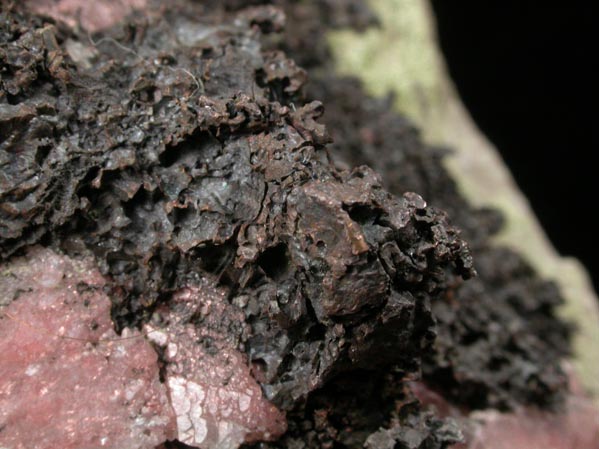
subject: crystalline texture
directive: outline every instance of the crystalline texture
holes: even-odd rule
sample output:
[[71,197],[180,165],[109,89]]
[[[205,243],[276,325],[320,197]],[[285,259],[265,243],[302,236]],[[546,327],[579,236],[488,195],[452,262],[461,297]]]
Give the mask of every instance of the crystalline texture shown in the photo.
[[105,280],[90,264],[58,255],[49,250],[35,249],[23,257],[0,267],[0,447],[8,449],[78,449],[109,448],[148,449],[174,436],[174,417],[164,385],[159,382],[157,356],[151,346],[138,333],[129,332],[120,337],[113,331],[110,316],[110,300],[103,290]]
[[[201,287],[185,289],[177,293],[171,301],[174,306],[172,311],[159,310],[154,318],[167,322],[166,326],[156,329],[148,325],[148,337],[161,348],[162,356],[166,364],[165,375],[173,407],[177,416],[178,440],[186,444],[207,449],[234,449],[244,442],[276,439],[286,430],[285,416],[264,398],[260,386],[252,376],[247,358],[235,348],[235,322],[242,323],[243,319],[227,302],[222,289],[215,289],[205,281]],[[192,317],[203,324],[197,327],[189,322]]]

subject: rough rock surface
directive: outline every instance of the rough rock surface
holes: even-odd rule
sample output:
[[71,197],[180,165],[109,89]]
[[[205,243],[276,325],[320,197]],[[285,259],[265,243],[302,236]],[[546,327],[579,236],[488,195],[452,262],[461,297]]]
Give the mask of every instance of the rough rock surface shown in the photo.
[[156,311],[151,324],[146,325],[149,339],[159,347],[166,365],[163,371],[164,382],[168,385],[171,401],[177,417],[178,440],[188,445],[206,448],[234,449],[244,442],[276,439],[286,431],[285,416],[264,398],[260,386],[254,378],[246,356],[240,350],[240,336],[247,327],[243,322],[243,315],[228,303],[224,289],[216,289],[206,282],[195,288],[185,289],[176,293],[171,300],[170,309],[164,308]]
[[[324,127],[315,121],[323,112],[319,102],[300,104],[299,92],[306,74],[280,51],[262,51],[258,37],[281,27],[281,15],[273,7],[251,8],[223,15],[201,5],[178,2],[161,15],[151,15],[105,35],[92,37],[9,10],[3,19],[1,121],[3,127],[0,229],[2,257],[7,258],[38,241],[76,256],[91,251],[112,288],[113,316],[119,328],[148,322],[157,309],[167,318],[169,309],[180,315],[177,292],[183,288],[198,289],[210,277],[226,288],[227,316],[238,319],[228,332],[240,340],[226,344],[221,355],[238,367],[244,351],[267,399],[283,410],[301,408],[309,395],[335,377],[359,369],[372,371],[394,365],[400,376],[417,372],[421,355],[434,338],[430,300],[473,273],[468,249],[442,212],[427,206],[421,197],[410,192],[396,198],[383,189],[375,173],[364,167],[342,172],[331,166],[324,146],[329,140]],[[239,382],[229,389],[210,385],[222,376],[205,355],[211,338],[207,322],[221,321],[223,309],[213,308],[207,321],[193,320],[181,330],[201,338],[182,342],[169,333],[161,359],[179,421],[179,434],[186,443],[215,445],[228,434],[230,447],[240,441],[272,438],[284,429],[279,412],[265,405],[245,371],[230,371]],[[249,419],[236,410],[223,422],[230,401],[210,395],[241,392],[242,387],[252,391],[250,405],[275,418],[275,423],[264,425],[257,414]],[[192,357],[169,359],[168,342]],[[215,431],[216,421],[229,423],[234,431]],[[196,366],[206,368],[207,375],[194,373]]]
[[[405,382],[419,375],[422,358],[425,378],[453,400],[471,407],[514,408],[518,402],[559,405],[566,383],[558,358],[567,351],[567,327],[554,318],[553,309],[560,299],[555,289],[542,281],[513,253],[495,250],[487,243],[501,220],[491,211],[475,211],[461,198],[440,163],[443,152],[423,145],[414,129],[386,103],[365,96],[356,80],[332,77],[323,33],[331,26],[365,27],[374,21],[361,1],[278,2],[288,14],[288,34],[281,34],[286,19],[279,9],[244,1],[187,2],[179,0],[129,18],[126,23],[94,35],[21,12],[18,6],[3,11],[0,32],[1,83],[0,88],[0,259],[13,258],[34,243],[62,250],[74,258],[91,251],[110,289],[113,319],[119,329],[143,325],[159,353],[161,375],[175,409],[178,441],[192,446],[233,448],[243,441],[256,447],[312,448],[397,447],[441,449],[461,439],[457,427],[423,410]],[[470,252],[446,216],[412,191],[450,212],[472,243],[481,277],[462,283],[474,273]],[[366,167],[338,170],[330,160],[345,166],[368,162],[382,177]],[[310,70],[312,81],[305,87],[307,76],[288,54]]]
[[[555,310],[562,302],[557,286],[538,277],[523,259],[512,251],[494,246],[489,240],[501,225],[501,217],[494,211],[473,209],[459,195],[454,184],[441,165],[443,151],[425,146],[420,140],[417,131],[403,118],[392,111],[389,103],[368,98],[354,79],[336,79],[315,80],[312,95],[322,98],[331,105],[324,118],[336,141],[334,155],[347,163],[367,163],[382,174],[383,184],[397,195],[407,190],[421,191],[431,203],[448,211],[453,220],[460,225],[473,253],[478,276],[461,286],[441,300],[433,302],[433,311],[438,323],[439,336],[436,340],[435,349],[424,365],[424,374],[428,381],[442,388],[457,401],[474,408],[497,407],[505,409],[520,403],[559,402],[559,392],[564,390],[567,380],[559,365],[560,357],[568,351],[568,326],[556,319]],[[353,96],[345,95],[352,90]]]
[[114,332],[110,318],[110,300],[104,291],[105,281],[90,261],[77,261],[40,248],[28,252],[27,256],[0,266],[0,447],[8,449],[72,449],[113,448],[147,449],[175,436],[175,419],[164,385],[159,382],[158,356],[149,343],[134,331],[119,336]]
[[[568,352],[570,327],[556,318],[555,310],[563,301],[555,285],[540,278],[518,254],[504,248],[498,248],[490,241],[503,223],[497,211],[472,208],[458,191],[455,184],[441,163],[448,149],[426,146],[410,121],[393,111],[393,98],[375,99],[366,94],[359,81],[354,78],[334,75],[332,62],[324,34],[328,29],[349,25],[359,29],[372,22],[372,16],[360,8],[352,8],[352,14],[347,14],[342,2],[286,2],[286,10],[291,28],[282,41],[272,40],[271,45],[284,49],[312,75],[306,91],[307,99],[318,98],[327,106],[322,119],[334,140],[330,153],[338,165],[345,166],[367,164],[381,175],[382,185],[397,196],[409,191],[418,192],[432,205],[447,211],[453,223],[459,226],[472,251],[478,276],[456,287],[431,304],[439,332],[432,352],[426,353],[423,371],[425,379],[455,401],[472,408],[496,407],[506,409],[522,404],[557,405],[566,388],[567,378],[560,366],[561,357]],[[331,5],[335,5],[340,13],[330,14]],[[340,23],[335,17],[344,18]]]
[[346,448],[393,449],[397,447],[415,449],[443,449],[463,440],[462,432],[451,419],[444,420],[423,409],[408,387],[404,373],[391,369],[374,371],[370,370],[361,370],[338,376],[323,387],[310,395],[307,402],[288,413],[289,431],[275,443],[264,443],[253,447],[260,448]]

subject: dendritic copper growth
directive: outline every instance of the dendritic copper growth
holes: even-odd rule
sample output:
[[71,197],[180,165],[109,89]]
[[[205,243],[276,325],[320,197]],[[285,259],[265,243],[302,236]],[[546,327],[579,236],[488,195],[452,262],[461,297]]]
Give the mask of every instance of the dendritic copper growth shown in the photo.
[[[0,302],[0,332],[27,349],[1,351],[0,404],[13,404],[0,413],[0,447],[26,448],[19,439],[29,425],[28,405],[15,398],[34,394],[41,380],[27,375],[33,354],[15,329],[35,331],[40,321],[49,323],[37,334],[54,356],[40,359],[39,373],[55,372],[73,361],[71,376],[83,380],[90,370],[102,374],[86,390],[93,399],[109,388],[122,389],[114,401],[63,397],[65,413],[76,408],[87,414],[127,415],[129,419],[79,426],[56,424],[49,447],[81,447],[86,437],[94,447],[198,447],[204,449],[234,449],[241,446],[295,448],[446,448],[464,438],[456,422],[425,409],[411,385],[422,374],[425,384],[468,409],[491,407],[510,410],[518,404],[559,405],[567,382],[558,362],[567,351],[568,328],[554,317],[553,309],[561,300],[554,286],[539,279],[515,253],[491,247],[489,237],[501,224],[497,213],[472,209],[461,196],[440,163],[443,151],[425,146],[412,126],[386,102],[368,97],[356,80],[334,76],[324,33],[331,27],[350,26],[359,29],[376,25],[376,17],[359,1],[176,1],[166,5],[154,0],[118,4],[130,15],[115,24],[113,12],[89,19],[108,2],[100,2],[78,23],[67,0],[50,10],[39,1],[2,8],[0,28],[0,237],[1,283],[7,293]],[[46,426],[27,431],[31,442],[45,438]],[[90,364],[76,364],[81,357],[89,357]]]

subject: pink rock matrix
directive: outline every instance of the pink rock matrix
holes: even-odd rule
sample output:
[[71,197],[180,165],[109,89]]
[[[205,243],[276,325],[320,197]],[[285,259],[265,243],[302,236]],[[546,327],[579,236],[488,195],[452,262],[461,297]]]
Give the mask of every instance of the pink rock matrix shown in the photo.
[[175,422],[165,386],[159,382],[157,355],[149,343],[143,338],[122,339],[114,332],[110,318],[110,300],[103,290],[104,280],[90,264],[65,258],[45,249],[33,249],[27,256],[0,267],[0,447],[4,449],[85,449],[107,448],[120,449],[149,449],[174,436]]
[[419,382],[413,382],[412,390],[424,405],[434,409],[439,416],[450,417],[456,420],[464,430],[465,443],[451,446],[455,449],[599,449],[599,410],[576,387],[572,387],[572,393],[567,399],[562,410],[552,412],[539,410],[532,407],[524,407],[508,413],[503,413],[493,410],[479,411],[470,413],[451,405],[443,398]]
[[64,21],[72,27],[76,27],[79,24],[88,31],[93,32],[109,27],[118,22],[135,9],[143,9],[147,4],[147,0],[44,0],[26,0],[28,8],[34,13],[49,15],[55,19]]
[[[186,444],[203,448],[234,449],[244,442],[275,439],[286,431],[285,416],[263,397],[260,386],[252,376],[246,357],[235,348],[234,332],[226,333],[226,329],[243,323],[243,316],[238,317],[226,300],[223,291],[213,288],[206,283],[200,288],[192,288],[181,291],[170,301],[174,311],[157,313],[161,320],[170,323],[156,331],[148,325],[148,337],[163,349],[163,358],[166,362],[166,382],[169,387],[172,404],[177,416],[178,440]],[[201,322],[202,326],[182,323],[190,316]]]
[[[252,376],[246,357],[238,349],[243,320],[226,300],[224,291],[211,287],[206,280],[198,287],[185,289],[174,295],[168,306],[158,310],[151,325],[146,326],[147,335],[136,331],[126,331],[120,336],[115,333],[110,316],[111,302],[105,291],[106,282],[90,261],[74,260],[46,249],[34,248],[24,257],[0,266],[0,449],[153,449],[166,442],[177,439],[186,444],[204,449],[233,449],[245,442],[274,439],[286,430],[285,416],[264,398],[260,386]],[[165,382],[160,382],[158,354],[148,339],[159,349]]]

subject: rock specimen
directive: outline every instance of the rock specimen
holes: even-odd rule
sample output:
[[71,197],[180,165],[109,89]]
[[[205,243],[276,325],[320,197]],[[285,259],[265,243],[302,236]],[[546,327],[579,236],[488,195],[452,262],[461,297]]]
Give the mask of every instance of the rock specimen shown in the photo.
[[[120,447],[198,447],[204,449],[233,449],[243,444],[264,448],[444,448],[462,439],[458,427],[423,410],[408,383],[423,371],[426,381],[468,408],[511,408],[518,404],[559,405],[567,381],[558,360],[567,350],[567,328],[553,317],[553,307],[561,300],[552,286],[543,282],[514,254],[493,249],[487,241],[500,222],[492,212],[470,209],[440,165],[441,152],[421,144],[415,131],[386,104],[367,98],[354,80],[330,77],[323,26],[368,25],[374,20],[359,1],[278,2],[291,18],[291,34],[281,35],[286,19],[280,8],[237,1],[175,1],[164,5],[148,2],[147,10],[95,35],[27,12],[20,5],[3,9],[0,26],[0,257],[13,273],[15,265],[35,266],[35,254],[73,266],[93,259],[103,277],[92,270],[103,289],[91,317],[62,280],[53,296],[73,298],[50,323],[68,319],[63,330],[52,328],[54,348],[77,342],[82,352],[60,352],[71,359],[136,344],[130,362],[148,363],[145,375],[125,372],[119,382],[151,385],[132,394],[161,405],[161,426]],[[44,307],[10,296],[3,302],[6,338],[15,339],[15,326],[35,327]],[[108,320],[108,297],[116,330],[137,339],[95,345],[65,338],[97,319],[109,340],[116,336]],[[14,412],[0,424],[0,445],[17,448],[29,405],[9,397]],[[416,191],[448,211],[463,229],[477,255],[481,278],[463,282],[475,274],[469,248],[443,211],[429,205]],[[6,379],[21,379],[30,365],[6,364]],[[69,433],[54,423],[57,436],[48,447],[69,447]],[[28,284],[24,277],[5,281],[15,293]],[[317,74],[306,87],[307,75],[286,52]],[[365,166],[344,170],[335,166],[368,162],[384,176]],[[121,435],[134,424],[121,419],[113,431]],[[84,414],[91,417],[113,416],[99,406]],[[321,99],[330,107],[325,119],[336,143],[330,146]],[[76,338],[100,339],[100,327]],[[74,364],[73,375],[86,376],[85,365]],[[122,403],[118,412],[146,415]],[[34,244],[53,249],[35,253],[26,251]],[[93,369],[111,376],[99,359]],[[86,432],[85,438],[94,438],[108,428]],[[48,276],[36,274],[35,286]]]
[[[329,380],[346,372],[395,365],[400,372],[416,373],[422,351],[434,338],[430,301],[451,285],[472,274],[469,251],[441,212],[431,208],[416,194],[408,193],[397,199],[382,189],[379,178],[366,167],[340,172],[327,161],[325,129],[315,121],[323,112],[320,103],[295,105],[306,74],[280,52],[261,52],[258,31],[280,28],[280,16],[272,8],[249,8],[227,18],[211,18],[201,6],[181,2],[165,13],[102,37],[82,35],[9,10],[3,18],[1,123],[3,127],[0,232],[4,259],[37,242],[65,251],[73,257],[91,252],[110,284],[113,316],[119,328],[140,324],[160,315],[168,324],[165,341],[153,339],[160,346],[165,379],[177,417],[179,440],[208,447],[234,447],[243,440],[270,439],[284,430],[283,416],[258,394],[257,385],[240,366],[245,352],[267,398],[283,410],[291,410]],[[207,308],[206,317],[184,315],[206,301],[224,302]],[[212,298],[204,291],[207,278],[220,282],[222,292]],[[275,421],[263,425],[259,411]],[[246,404],[254,415],[242,416]],[[189,342],[177,337],[183,331]]]

